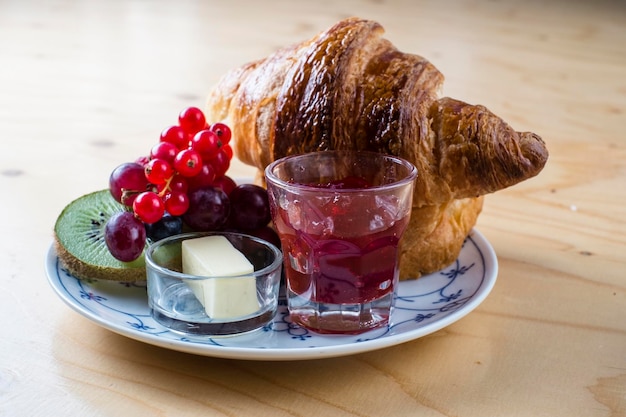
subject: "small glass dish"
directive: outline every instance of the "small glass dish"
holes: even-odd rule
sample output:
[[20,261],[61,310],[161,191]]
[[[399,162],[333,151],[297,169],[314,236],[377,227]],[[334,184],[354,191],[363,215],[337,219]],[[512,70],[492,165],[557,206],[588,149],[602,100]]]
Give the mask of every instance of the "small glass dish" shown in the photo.
[[[208,336],[222,336],[240,334],[262,328],[272,320],[277,310],[281,277],[282,253],[276,246],[261,239],[245,234],[230,232],[194,232],[172,236],[151,244],[146,251],[147,286],[149,305],[152,315],[157,322],[170,329],[187,335]],[[182,241],[199,238],[212,235],[223,236],[247,258],[254,268],[254,273],[245,275],[205,277],[182,273]],[[206,299],[203,303],[199,298],[211,296],[217,302],[224,304],[220,313],[211,318],[206,311],[216,311],[216,308],[209,310]],[[241,289],[249,295],[245,300],[246,308],[232,308],[241,299],[241,295],[233,292]]]

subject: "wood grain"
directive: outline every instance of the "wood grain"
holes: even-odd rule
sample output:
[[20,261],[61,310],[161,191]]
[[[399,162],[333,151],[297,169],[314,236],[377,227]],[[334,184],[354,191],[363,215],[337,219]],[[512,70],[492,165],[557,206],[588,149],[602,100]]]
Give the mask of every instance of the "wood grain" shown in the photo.
[[[622,1],[400,1],[292,2],[286,1],[178,1],[0,1],[0,217],[2,221],[0,314],[5,332],[0,343],[0,416],[46,416],[50,415],[267,416],[626,416],[626,142],[626,4]],[[427,56],[446,76],[445,94],[462,100],[485,105],[520,130],[537,131],[547,142],[551,156],[540,176],[487,197],[478,225],[497,251],[501,270],[493,292],[479,308],[455,324],[422,339],[378,351],[341,358],[278,363],[226,360],[185,354],[143,344],[104,330],[65,306],[47,285],[43,264],[56,216],[69,201],[87,192],[106,187],[108,175],[115,165],[145,153],[184,105],[202,105],[209,88],[226,70],[308,37],[351,14],[378,20],[386,29],[386,36],[403,50]],[[234,163],[233,175],[252,175],[253,169]]]

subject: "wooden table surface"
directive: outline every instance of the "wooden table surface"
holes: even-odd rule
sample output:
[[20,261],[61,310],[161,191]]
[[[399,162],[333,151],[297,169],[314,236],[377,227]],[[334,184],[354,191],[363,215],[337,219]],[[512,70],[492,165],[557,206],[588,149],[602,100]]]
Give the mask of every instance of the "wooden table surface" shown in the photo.
[[[265,1],[7,1],[0,2],[0,243],[2,336],[0,340],[0,416],[314,416],[626,416],[626,46],[626,4],[622,1],[347,1],[343,2]],[[110,332],[71,310],[55,294],[46,279],[44,263],[56,217],[67,203],[83,194],[105,187],[112,168],[145,152],[184,106],[203,105],[208,90],[226,70],[307,38],[352,14],[377,20],[386,28],[386,37],[404,51],[425,55],[446,75],[445,95],[487,106],[519,130],[531,130],[543,136],[551,152],[548,164],[538,177],[488,196],[477,226],[495,248],[500,266],[497,283],[488,298],[473,312],[452,325],[423,338],[392,347],[351,356],[297,362],[243,361],[192,355],[153,346]],[[251,168],[234,163],[232,175],[251,175]]]

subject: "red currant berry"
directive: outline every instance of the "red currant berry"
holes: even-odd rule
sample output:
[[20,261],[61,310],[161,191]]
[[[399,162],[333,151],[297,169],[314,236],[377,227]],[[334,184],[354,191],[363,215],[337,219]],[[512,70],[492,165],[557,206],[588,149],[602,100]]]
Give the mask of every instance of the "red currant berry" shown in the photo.
[[196,151],[192,149],[184,149],[179,152],[176,156],[174,160],[174,167],[177,172],[181,175],[185,177],[192,177],[198,174],[202,168],[203,163],[200,154]]
[[214,167],[215,171],[216,177],[224,176],[230,166],[230,159],[227,153],[220,149],[216,156],[209,163]]
[[186,193],[181,192],[177,191],[172,191],[165,196],[164,202],[166,211],[173,216],[181,216],[188,210],[189,206],[189,199]]
[[200,153],[203,161],[208,161],[214,157],[218,152],[221,146],[221,142],[216,134],[210,130],[204,129],[195,134],[190,143],[190,148],[195,150]]
[[205,128],[206,124],[205,116],[199,108],[195,107],[189,107],[181,111],[179,115],[179,124],[184,131],[189,135],[193,135],[199,131]]
[[232,160],[233,156],[233,151],[231,146],[227,144],[225,145],[223,145],[221,149],[227,155],[230,160]]
[[148,181],[153,184],[158,185],[163,184],[174,174],[172,166],[169,163],[162,159],[152,159],[145,167],[145,175]]
[[133,203],[133,210],[136,216],[143,222],[149,224],[155,223],[163,217],[165,210],[165,206],[162,199],[154,192],[148,191],[150,192],[143,192],[136,197]]
[[189,187],[187,179],[183,177],[180,175],[175,175],[172,179],[169,184],[169,190],[173,192],[176,191],[185,193],[187,192]]
[[173,144],[179,149],[183,149],[188,147],[188,136],[183,129],[179,126],[170,126],[162,131],[160,137],[160,142],[168,142]]
[[170,142],[160,142],[151,148],[150,155],[150,159],[161,159],[171,164],[175,157],[178,152],[177,146]]
[[219,138],[224,145],[228,144],[230,142],[231,138],[232,135],[231,130],[226,124],[217,122],[210,127],[210,130],[214,132]]
[[187,178],[183,177],[179,174],[175,174],[171,179],[162,184],[157,185],[156,189],[157,195],[163,196],[170,192],[175,191],[182,192],[186,193],[189,188]]

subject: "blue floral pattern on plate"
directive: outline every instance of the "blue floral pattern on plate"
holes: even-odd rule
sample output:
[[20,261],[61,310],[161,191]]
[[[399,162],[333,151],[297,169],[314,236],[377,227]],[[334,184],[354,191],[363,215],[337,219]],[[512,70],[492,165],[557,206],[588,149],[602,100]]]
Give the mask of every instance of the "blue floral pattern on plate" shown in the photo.
[[279,310],[271,323],[259,330],[246,334],[227,337],[193,337],[170,331],[155,321],[152,317],[148,306],[145,285],[93,280],[79,280],[63,269],[53,248],[49,250],[46,262],[46,270],[49,282],[59,297],[76,311],[101,326],[122,335],[147,343],[184,352],[208,356],[256,360],[294,360],[332,357],[364,352],[391,346],[425,336],[451,324],[468,314],[486,298],[496,281],[498,265],[494,251],[486,239],[474,229],[465,241],[459,257],[454,263],[440,271],[414,280],[400,282],[395,299],[395,307],[388,326],[359,335],[318,335],[290,322],[285,301],[280,302]]

